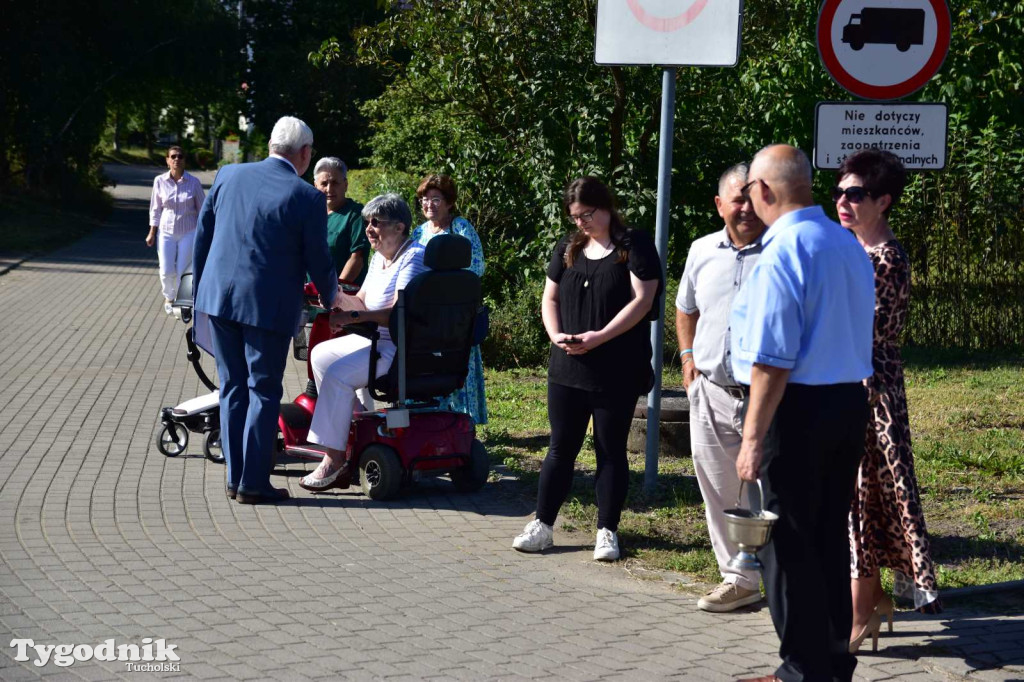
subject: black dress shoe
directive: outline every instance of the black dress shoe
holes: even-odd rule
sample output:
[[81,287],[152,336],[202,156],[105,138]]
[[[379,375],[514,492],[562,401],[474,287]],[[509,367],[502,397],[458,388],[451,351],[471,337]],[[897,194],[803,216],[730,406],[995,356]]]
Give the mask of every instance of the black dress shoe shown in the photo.
[[236,496],[236,501],[243,504],[272,504],[284,501],[290,498],[288,490],[284,488],[269,488],[268,490],[253,492],[238,490]]
[[235,500],[237,495],[237,489],[230,486],[225,486],[225,490],[227,498],[231,500]]

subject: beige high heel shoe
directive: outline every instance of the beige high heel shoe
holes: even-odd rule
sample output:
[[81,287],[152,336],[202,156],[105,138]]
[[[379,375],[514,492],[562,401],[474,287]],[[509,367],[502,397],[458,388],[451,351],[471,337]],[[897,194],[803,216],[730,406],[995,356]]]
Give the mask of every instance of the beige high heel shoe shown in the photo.
[[851,640],[849,646],[849,651],[852,655],[859,650],[864,640],[869,636],[872,638],[872,651],[877,652],[878,639],[881,627],[881,618],[877,613],[873,613],[868,622],[857,636],[857,637]]
[[894,607],[892,599],[887,595],[884,594],[875,606],[875,612],[883,620],[888,620],[888,632],[893,633]]

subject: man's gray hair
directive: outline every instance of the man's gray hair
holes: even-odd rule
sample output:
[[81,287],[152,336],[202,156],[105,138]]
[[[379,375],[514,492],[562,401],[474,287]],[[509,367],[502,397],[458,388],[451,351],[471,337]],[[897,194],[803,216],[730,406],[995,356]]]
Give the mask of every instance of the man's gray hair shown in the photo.
[[284,155],[289,155],[297,153],[305,146],[311,146],[313,142],[313,132],[306,123],[296,117],[286,116],[279,119],[274,125],[269,142],[269,152]]
[[408,205],[398,193],[389,193],[374,197],[363,207],[362,216],[366,221],[375,217],[381,219],[399,222],[405,226],[404,233],[408,234],[411,226],[412,214]]
[[323,157],[315,164],[313,176],[315,179],[322,171],[333,170],[338,172],[343,180],[347,179],[347,166],[340,158],[334,157]]
[[720,177],[718,185],[718,195],[724,198],[727,191],[727,186],[730,180],[737,179],[741,185],[747,182],[749,167],[746,163],[739,163],[728,168]]

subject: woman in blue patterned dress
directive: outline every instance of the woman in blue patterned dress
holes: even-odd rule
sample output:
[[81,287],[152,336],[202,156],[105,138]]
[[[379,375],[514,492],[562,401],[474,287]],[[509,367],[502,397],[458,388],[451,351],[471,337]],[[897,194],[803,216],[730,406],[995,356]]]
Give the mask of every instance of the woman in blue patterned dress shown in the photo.
[[[470,241],[472,249],[472,260],[469,269],[481,278],[485,268],[483,251],[479,237],[471,223],[463,217],[454,215],[457,192],[455,183],[449,176],[433,174],[423,179],[417,190],[417,197],[426,221],[414,229],[410,237],[423,246],[438,234],[449,233],[461,235]],[[487,412],[481,351],[479,345],[471,349],[468,373],[464,386],[442,401],[442,407],[470,415],[476,424],[487,424]]]

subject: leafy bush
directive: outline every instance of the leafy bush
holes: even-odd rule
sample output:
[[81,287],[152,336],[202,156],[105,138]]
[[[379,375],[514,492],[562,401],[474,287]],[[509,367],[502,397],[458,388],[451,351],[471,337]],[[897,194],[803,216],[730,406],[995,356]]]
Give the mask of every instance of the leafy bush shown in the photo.
[[675,300],[678,290],[682,269],[677,272],[669,271],[666,275],[666,283],[664,299],[665,322],[663,344],[663,361],[664,367],[678,367],[680,363],[678,354],[680,350],[676,333],[675,322],[676,311]]
[[420,179],[409,173],[381,168],[371,168],[356,170],[352,169],[348,171],[348,186],[347,195],[358,202],[364,204],[374,197],[384,193],[394,192],[403,196],[415,214],[416,209],[415,198],[415,191]]
[[209,149],[200,147],[193,150],[192,154],[196,164],[200,169],[205,170],[211,167],[214,162],[214,153]]
[[482,346],[482,351],[485,365],[495,369],[506,369],[514,367],[537,367],[546,365],[550,346],[541,318],[541,301],[544,284],[544,278],[535,276],[507,283],[499,300],[488,298],[487,303],[490,308],[490,331]]

